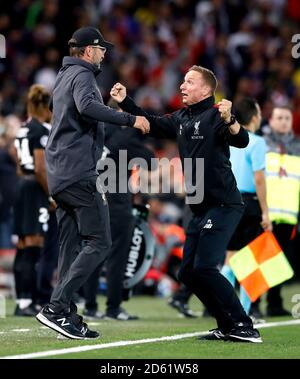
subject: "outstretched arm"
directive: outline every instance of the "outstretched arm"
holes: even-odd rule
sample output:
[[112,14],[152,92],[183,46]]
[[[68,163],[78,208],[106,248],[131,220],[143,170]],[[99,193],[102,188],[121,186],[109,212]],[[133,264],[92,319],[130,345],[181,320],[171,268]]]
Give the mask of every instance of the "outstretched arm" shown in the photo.
[[101,103],[97,98],[95,85],[88,74],[82,71],[76,78],[73,83],[72,89],[73,91],[73,96],[78,112],[82,115],[100,121],[120,125],[132,126],[139,129],[144,133],[149,133],[149,122],[143,117],[135,116],[125,112],[121,113]]

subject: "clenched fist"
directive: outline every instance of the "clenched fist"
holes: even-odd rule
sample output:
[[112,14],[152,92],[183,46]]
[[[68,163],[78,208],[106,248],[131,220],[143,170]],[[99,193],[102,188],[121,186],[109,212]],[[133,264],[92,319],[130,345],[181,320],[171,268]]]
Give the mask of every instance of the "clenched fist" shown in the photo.
[[226,122],[224,123],[229,123],[230,121],[231,116],[232,102],[226,99],[222,99],[221,101],[217,103],[218,109],[220,113],[221,118]]
[[125,98],[127,94],[126,87],[120,83],[116,83],[112,88],[110,92],[111,97],[117,102],[119,103],[123,101]]

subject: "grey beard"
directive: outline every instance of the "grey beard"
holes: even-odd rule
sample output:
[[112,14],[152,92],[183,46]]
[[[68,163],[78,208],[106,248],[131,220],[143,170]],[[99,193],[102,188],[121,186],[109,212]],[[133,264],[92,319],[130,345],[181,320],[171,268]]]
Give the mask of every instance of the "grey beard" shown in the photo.
[[93,66],[95,69],[95,71],[96,75],[100,73],[102,71],[101,66],[101,62],[97,63],[99,64],[95,64],[94,62]]

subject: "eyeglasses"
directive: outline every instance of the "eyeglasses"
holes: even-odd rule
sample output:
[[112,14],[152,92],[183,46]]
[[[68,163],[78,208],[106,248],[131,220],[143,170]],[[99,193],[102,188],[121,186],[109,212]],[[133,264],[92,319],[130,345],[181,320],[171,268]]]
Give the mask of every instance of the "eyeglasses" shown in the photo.
[[99,46],[92,46],[90,47],[100,49],[104,52],[102,53],[105,53],[107,49],[105,47]]

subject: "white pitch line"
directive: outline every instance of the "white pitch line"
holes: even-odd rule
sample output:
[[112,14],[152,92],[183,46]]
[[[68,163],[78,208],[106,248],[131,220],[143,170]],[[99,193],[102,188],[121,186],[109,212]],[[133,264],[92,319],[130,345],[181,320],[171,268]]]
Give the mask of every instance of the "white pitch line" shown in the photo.
[[[157,338],[152,338],[137,340],[120,341],[109,343],[80,346],[69,348],[32,353],[0,357],[0,359],[29,359],[40,358],[59,355],[89,351],[117,347],[133,345],[152,343],[164,341],[171,341],[194,337],[204,335],[208,333],[208,331],[198,332],[188,333],[170,336],[166,336]],[[283,326],[300,325],[300,319],[298,320],[293,320],[278,322],[263,323],[254,326],[257,328],[265,328],[279,326]]]

